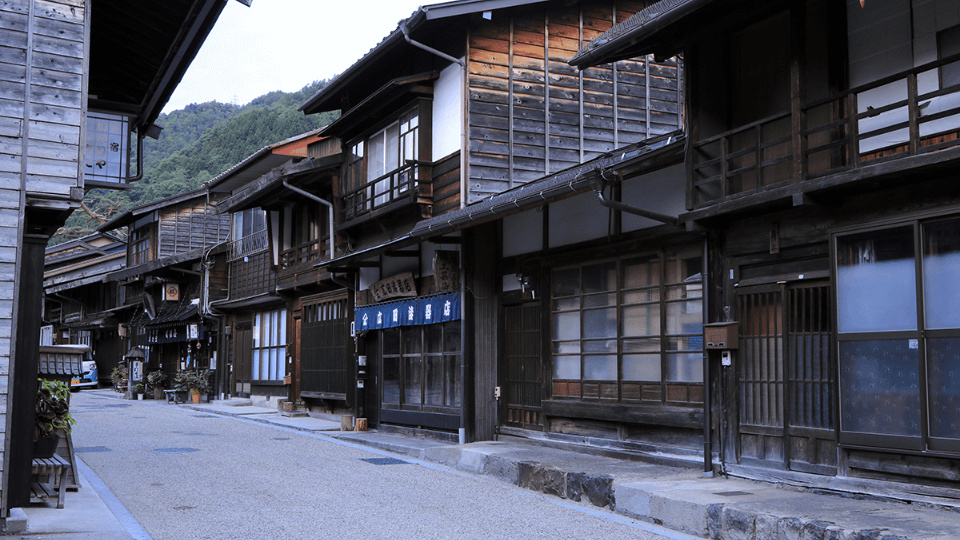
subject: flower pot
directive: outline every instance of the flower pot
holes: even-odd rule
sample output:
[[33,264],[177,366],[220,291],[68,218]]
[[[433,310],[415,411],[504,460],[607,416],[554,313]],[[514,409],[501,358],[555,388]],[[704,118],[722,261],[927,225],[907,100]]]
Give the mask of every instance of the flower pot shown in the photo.
[[61,435],[53,434],[49,436],[41,438],[34,442],[33,458],[50,458],[55,454]]
[[199,390],[197,389],[190,389],[190,395],[193,403],[195,404],[199,404],[200,402],[201,394]]
[[142,393],[138,393],[137,396],[137,400],[141,400],[141,402],[144,398],[144,394]]

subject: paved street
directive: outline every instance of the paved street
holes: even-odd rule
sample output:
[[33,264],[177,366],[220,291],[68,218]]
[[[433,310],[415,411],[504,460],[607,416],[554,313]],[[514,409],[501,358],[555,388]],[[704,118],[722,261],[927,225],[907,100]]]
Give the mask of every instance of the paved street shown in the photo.
[[646,531],[652,527],[602,510],[531,492],[490,478],[464,474],[435,464],[408,462],[317,434],[304,433],[236,418],[211,415],[153,401],[120,401],[82,392],[74,395],[71,409],[78,422],[73,434],[78,457],[96,474],[153,539],[320,538],[572,538],[616,538],[655,539],[666,538]]

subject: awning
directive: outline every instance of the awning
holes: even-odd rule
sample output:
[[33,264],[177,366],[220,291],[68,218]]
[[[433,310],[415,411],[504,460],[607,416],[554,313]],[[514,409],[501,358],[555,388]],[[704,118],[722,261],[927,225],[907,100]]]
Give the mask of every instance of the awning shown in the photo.
[[198,306],[195,304],[175,304],[170,306],[163,306],[158,310],[157,317],[151,321],[144,323],[144,326],[149,327],[181,322],[198,315]]
[[405,299],[373,305],[357,307],[355,311],[355,330],[362,331],[407,326],[442,323],[461,319],[461,298],[459,292],[453,292]]

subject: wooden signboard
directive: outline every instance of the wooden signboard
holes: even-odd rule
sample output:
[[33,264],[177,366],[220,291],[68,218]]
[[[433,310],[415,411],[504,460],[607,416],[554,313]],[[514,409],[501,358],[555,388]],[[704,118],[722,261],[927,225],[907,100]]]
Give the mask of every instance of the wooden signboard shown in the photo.
[[433,262],[433,268],[435,284],[436,293],[453,292],[459,291],[459,251],[437,250]]
[[411,272],[405,272],[379,281],[370,285],[369,289],[373,300],[376,304],[393,298],[412,297],[417,297],[416,285]]

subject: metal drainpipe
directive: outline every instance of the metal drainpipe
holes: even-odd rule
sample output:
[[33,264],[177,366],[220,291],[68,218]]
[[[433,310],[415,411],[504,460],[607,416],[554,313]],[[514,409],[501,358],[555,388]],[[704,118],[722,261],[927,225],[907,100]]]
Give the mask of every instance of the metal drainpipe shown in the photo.
[[405,40],[411,45],[431,53],[461,66],[465,68],[465,62],[452,56],[414,40],[409,35],[409,30],[406,25],[406,21],[400,21],[399,28],[403,34]]
[[289,184],[287,180],[283,180],[282,183],[285,187],[296,193],[300,194],[310,199],[320,203],[326,206],[328,210],[328,222],[329,226],[328,230],[330,239],[329,244],[330,260],[334,259],[334,220],[333,213],[334,211],[332,203],[329,202],[313,194]]
[[678,220],[676,216],[671,216],[635,207],[616,201],[605,198],[603,192],[606,186],[606,182],[604,176],[604,171],[600,170],[591,183],[600,204],[606,207],[640,216],[674,226],[679,226]]
[[[706,477],[713,477],[712,458],[712,410],[711,403],[712,399],[710,388],[711,381],[709,353],[705,348],[702,353],[703,359],[704,403],[704,467],[703,472]],[[709,306],[708,299],[708,237],[704,236],[703,245],[701,277],[702,289],[702,317],[707,315]]]

